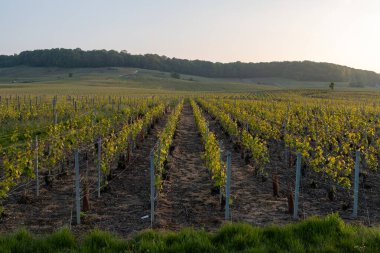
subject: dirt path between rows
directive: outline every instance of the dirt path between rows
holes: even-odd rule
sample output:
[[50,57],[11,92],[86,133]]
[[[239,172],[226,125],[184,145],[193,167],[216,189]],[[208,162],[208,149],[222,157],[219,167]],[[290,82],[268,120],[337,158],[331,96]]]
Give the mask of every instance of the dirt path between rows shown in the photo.
[[157,141],[158,134],[164,127],[166,123],[166,119],[162,119],[157,123],[152,131],[143,142],[138,144],[137,149],[133,150],[132,158],[130,163],[124,171],[115,171],[115,174],[124,173],[111,182],[111,190],[103,193],[100,199],[95,198],[92,203],[94,208],[87,213],[83,225],[74,227],[74,230],[85,230],[97,228],[115,233],[124,236],[128,236],[132,233],[140,231],[144,229],[150,228],[150,220],[147,216],[150,212],[150,172],[149,168],[150,164],[149,155],[151,150]]
[[287,199],[284,194],[279,197],[273,197],[272,192],[272,182],[270,178],[259,177],[254,175],[254,171],[251,165],[247,165],[241,157],[240,152],[234,151],[234,145],[224,133],[220,125],[216,119],[212,119],[210,115],[204,112],[204,115],[208,121],[210,130],[215,134],[222,147],[224,161],[226,161],[226,155],[229,150],[231,153],[231,195],[233,200],[231,207],[231,217],[233,222],[247,222],[256,225],[263,225],[273,223],[282,223],[291,220],[290,216],[287,212]]
[[159,196],[157,208],[155,227],[159,228],[175,230],[185,227],[203,228],[207,230],[212,230],[219,227],[223,219],[223,211],[220,210],[219,197],[211,194],[212,182],[208,170],[205,168],[201,159],[203,148],[202,142],[197,130],[193,113],[190,104],[185,103],[175,135],[176,137],[173,142],[175,148],[172,157],[169,158],[169,179],[164,182],[163,189]]

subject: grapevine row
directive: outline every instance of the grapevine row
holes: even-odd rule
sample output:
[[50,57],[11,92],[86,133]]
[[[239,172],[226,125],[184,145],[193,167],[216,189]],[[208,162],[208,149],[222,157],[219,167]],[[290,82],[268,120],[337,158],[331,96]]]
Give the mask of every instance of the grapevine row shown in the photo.
[[[379,143],[377,136],[379,119],[375,117],[377,113],[374,108],[368,108],[359,111],[352,102],[341,102],[321,101],[317,99],[301,98],[294,99],[289,95],[286,101],[277,101],[273,104],[273,98],[269,100],[264,99],[256,100],[239,100],[209,101],[219,108],[229,114],[243,125],[248,125],[247,130],[254,135],[260,136],[265,141],[283,142],[286,148],[294,152],[302,153],[304,163],[315,171],[323,173],[345,187],[349,187],[351,182],[350,177],[354,164],[354,151],[359,150],[364,155],[366,168],[377,169],[378,165]],[[339,108],[339,104],[345,105]]]
[[[123,113],[124,117],[114,114],[96,119],[94,114],[92,113],[79,118],[72,118],[67,121],[49,126],[47,133],[49,138],[44,141],[40,141],[38,149],[34,146],[34,139],[28,131],[21,134],[15,131],[10,140],[15,144],[2,149],[3,174],[0,180],[0,197],[5,197],[10,188],[18,183],[19,178],[34,178],[34,163],[36,152],[38,153],[40,166],[42,168],[46,168],[50,174],[52,168],[59,162],[65,159],[66,155],[81,147],[86,147],[86,152],[95,152],[94,140],[103,137],[102,148],[102,168],[104,172],[109,171],[110,164],[113,158],[127,143],[126,135],[131,135],[133,141],[136,141],[136,136],[156,117],[162,113],[165,107],[163,103],[159,103],[151,109],[142,104],[137,110],[129,110],[128,114]],[[142,119],[136,119],[132,125],[128,124],[129,119],[136,111],[141,117],[145,110],[146,116]],[[121,125],[121,129],[116,135],[118,125]],[[146,109],[141,111],[141,106]]]
[[169,117],[165,127],[160,133],[158,139],[158,147],[155,153],[155,166],[157,169],[156,186],[159,190],[162,185],[162,176],[165,170],[164,165],[165,161],[166,161],[169,154],[169,150],[172,143],[174,134],[178,124],[180,115],[183,107],[183,100],[178,103],[174,110]]
[[241,147],[249,152],[249,155],[252,156],[254,167],[259,170],[263,170],[265,165],[269,162],[269,156],[267,146],[265,141],[256,136],[252,136],[246,129],[239,129],[237,123],[231,119],[231,117],[222,110],[215,106],[213,104],[202,99],[198,99],[198,101],[202,106],[206,110],[218,120],[222,126],[223,130],[228,133],[228,135],[232,137],[234,142]]
[[220,152],[220,147],[218,142],[213,132],[209,131],[208,124],[206,120],[203,116],[201,110],[194,100],[190,100],[191,106],[192,106],[196,124],[201,135],[204,146],[205,151],[202,157],[204,161],[206,167],[211,171],[212,177],[214,181],[214,185],[219,188],[225,185],[225,181],[226,177],[223,164],[221,160]]

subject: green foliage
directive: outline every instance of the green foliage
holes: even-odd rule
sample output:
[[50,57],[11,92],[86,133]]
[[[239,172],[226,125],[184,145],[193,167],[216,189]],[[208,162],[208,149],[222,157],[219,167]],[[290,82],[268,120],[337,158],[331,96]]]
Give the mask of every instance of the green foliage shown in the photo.
[[[223,129],[229,133],[229,135],[233,137],[236,143],[241,143],[244,148],[248,150],[251,154],[253,159],[253,163],[256,168],[262,170],[264,169],[264,167],[269,161],[268,149],[265,142],[257,136],[253,136],[245,129],[239,131],[237,124],[224,110],[219,108],[212,103],[202,99],[196,100],[213,115],[216,117],[221,124]],[[239,108],[236,105],[234,106],[228,105],[229,110],[235,110]],[[245,114],[241,112],[237,112],[236,115],[240,115],[238,117],[239,119]]]
[[218,142],[213,132],[209,131],[207,122],[203,116],[201,110],[195,102],[194,100],[190,100],[191,106],[192,106],[195,119],[198,129],[201,134],[203,143],[204,145],[205,151],[202,157],[204,161],[205,165],[211,172],[212,178],[215,182],[215,186],[222,187],[225,183],[226,177],[223,163],[220,158],[220,147]]
[[47,235],[43,237],[38,237],[34,236],[27,231],[23,229],[11,234],[5,235],[0,236],[0,252],[16,252],[29,253],[42,252],[46,253],[65,252],[77,252],[78,246],[73,234],[68,229],[64,228],[50,235]]
[[262,170],[267,163],[269,163],[268,150],[266,143],[261,140],[256,136],[253,137],[249,132],[244,129],[243,129],[241,134],[241,138],[243,146],[249,150],[252,155],[252,157],[254,161],[254,165],[258,168]]
[[[25,96],[23,104],[18,97],[11,100],[8,107],[1,104],[0,109],[0,118],[10,122],[13,129],[6,137],[6,146],[0,146],[0,152],[2,156],[3,175],[0,180],[0,198],[6,197],[11,188],[24,180],[35,179],[34,165],[35,158],[38,153],[40,173],[51,172],[59,162],[65,160],[67,154],[73,154],[79,147],[86,147],[86,152],[96,152],[94,142],[102,137],[102,158],[101,165],[103,172],[109,172],[111,164],[117,155],[126,150],[130,144],[127,140],[130,136],[135,143],[138,134],[146,130],[149,124],[163,113],[165,108],[163,100],[157,99],[123,99],[119,96],[120,110],[112,110],[108,109],[110,99],[94,97],[92,102],[88,98],[77,101],[77,109],[74,108],[74,101],[64,96],[58,98],[61,102],[56,104],[55,111],[63,118],[58,122],[46,121],[46,117],[52,119],[51,98],[34,103],[38,110],[32,107],[32,102],[26,101]],[[24,120],[20,120],[18,116],[28,112],[31,114]],[[39,138],[38,149],[36,149],[35,140],[37,134]],[[29,122],[41,122],[45,125],[38,126]],[[5,144],[4,137],[0,139],[0,144]],[[131,118],[136,120],[129,122]],[[93,110],[97,110],[97,115]],[[171,100],[165,100],[166,103]]]
[[332,81],[329,85],[329,88],[332,90],[334,90],[335,83],[333,82]]
[[179,73],[175,72],[173,72],[173,74],[172,72],[170,76],[175,79],[180,79],[181,78]]
[[106,232],[98,230],[94,230],[89,233],[89,234],[85,236],[83,244],[80,248],[81,248],[80,252],[124,252],[128,250],[129,246],[129,245],[128,241],[125,241],[118,238],[108,232]]
[[[365,95],[360,102],[360,96],[319,91],[292,91],[291,93],[285,92],[263,92],[251,97],[236,97],[232,99],[198,99],[202,106],[218,119],[224,129],[233,137],[235,142],[240,142],[246,149],[251,151],[253,163],[261,168],[270,160],[266,143],[283,143],[286,149],[295,154],[299,152],[302,156],[302,163],[313,170],[347,188],[351,185],[351,173],[354,167],[355,151],[360,151],[361,156],[365,162],[365,167],[372,170],[378,170],[379,160],[378,156],[380,145],[377,137],[378,133],[377,126],[379,122],[379,110],[374,101],[368,102],[369,94]],[[232,120],[238,122],[242,130],[236,134],[236,127]],[[364,105],[358,110],[358,103]],[[346,99],[337,100],[338,97]]]
[[169,154],[169,149],[173,139],[173,136],[175,132],[183,106],[183,100],[178,103],[178,104],[173,111],[169,117],[165,127],[159,135],[159,146],[155,152],[155,166],[157,169],[158,174],[158,178],[156,178],[156,185],[159,189],[161,186],[161,177],[164,170],[163,164],[166,161]]
[[131,124],[125,123],[121,129],[117,134],[113,132],[106,138],[102,142],[102,166],[103,172],[109,172],[111,168],[111,165],[116,156],[125,150],[126,150],[127,146],[133,144],[128,142],[128,138],[131,138],[133,142],[136,142],[139,134],[147,132],[145,131],[155,119],[163,114],[165,107],[163,103],[159,103],[156,105],[149,109],[147,109],[143,118],[135,121]]
[[283,226],[254,227],[247,224],[227,224],[211,234],[202,230],[197,231],[189,228],[184,229],[179,232],[164,232],[149,230],[139,233],[129,240],[125,240],[103,231],[95,230],[84,236],[84,239],[76,240],[69,230],[65,229],[60,230],[50,235],[40,236],[35,236],[23,230],[10,234],[0,235],[0,252],[47,252],[79,252],[83,253],[92,252],[221,252],[380,252],[380,231],[378,227],[370,228],[345,224],[336,213],[323,218],[312,217],[304,221]]
[[[2,160],[3,166],[4,176],[0,182],[0,198],[5,197],[12,186],[15,186],[23,174],[30,178],[34,178],[33,167],[33,158],[32,139],[29,132],[27,131],[22,135],[18,133],[17,128],[13,133],[11,137],[11,143],[14,144],[2,150],[0,145],[0,151],[3,156]],[[23,137],[23,142],[21,145],[17,145],[21,137]]]

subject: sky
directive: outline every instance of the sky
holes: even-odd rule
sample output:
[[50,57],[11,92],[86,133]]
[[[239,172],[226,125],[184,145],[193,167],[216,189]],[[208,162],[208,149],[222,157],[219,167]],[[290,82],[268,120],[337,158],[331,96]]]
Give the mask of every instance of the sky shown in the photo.
[[133,54],[153,53],[170,57],[227,62],[241,61],[246,62],[291,61],[310,60],[320,62],[328,62],[380,72],[380,0],[137,0],[0,0],[0,54],[14,54],[25,50],[59,48],[80,48],[84,50],[103,49],[125,50]]

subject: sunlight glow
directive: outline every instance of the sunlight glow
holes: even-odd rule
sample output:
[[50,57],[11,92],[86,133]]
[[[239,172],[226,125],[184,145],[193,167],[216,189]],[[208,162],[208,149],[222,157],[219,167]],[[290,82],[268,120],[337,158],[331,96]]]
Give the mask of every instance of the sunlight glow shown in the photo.
[[85,0],[81,1],[13,0],[0,2],[0,54],[11,54],[26,50],[62,47],[67,48],[127,50],[132,53],[155,53],[172,57],[192,59],[200,59],[223,62],[240,61],[247,62],[309,60],[335,63],[363,69],[373,70],[380,73],[380,31],[380,1],[374,0],[290,0],[286,1],[276,0],[239,0],[235,1],[219,0],[172,1],[168,0],[152,1],[147,0],[137,1],[121,1]]

